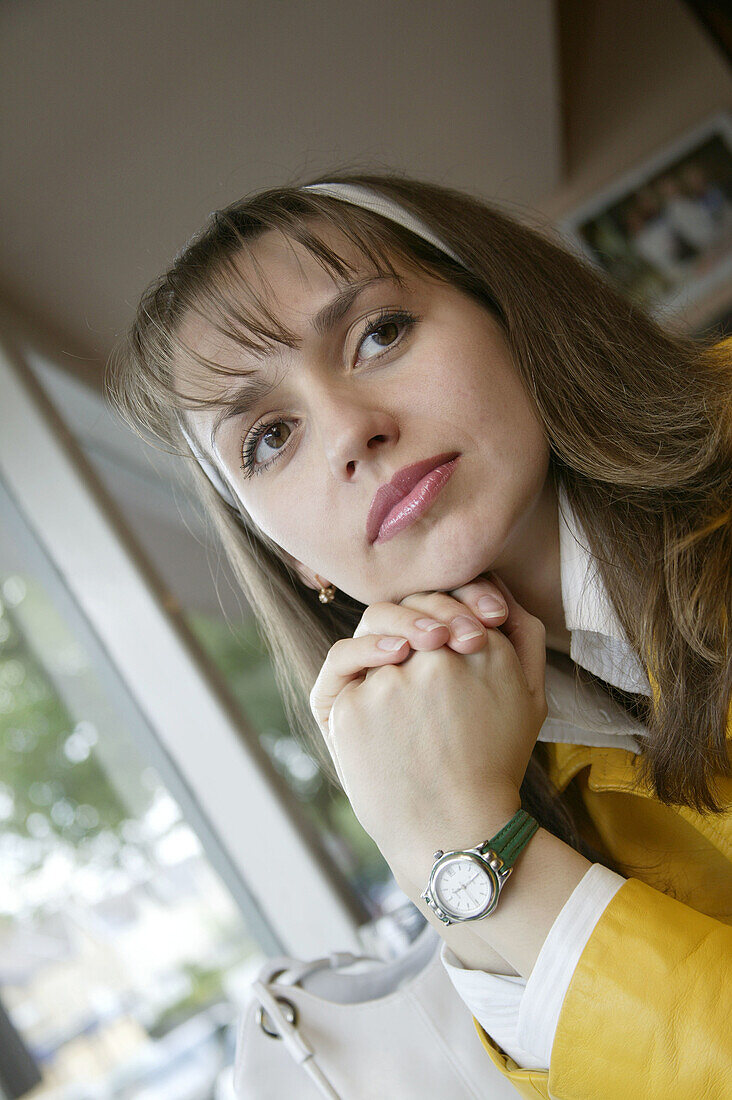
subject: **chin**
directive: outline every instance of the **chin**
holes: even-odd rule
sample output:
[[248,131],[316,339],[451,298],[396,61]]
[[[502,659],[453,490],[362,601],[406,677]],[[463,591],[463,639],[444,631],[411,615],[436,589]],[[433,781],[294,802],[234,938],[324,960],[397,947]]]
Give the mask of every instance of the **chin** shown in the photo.
[[384,597],[385,601],[397,604],[407,596],[420,592],[449,592],[463,587],[490,570],[490,565],[481,564],[476,567],[471,566],[466,569],[454,563],[435,571],[422,583],[423,578],[416,578],[410,585],[408,577],[405,583],[400,585],[400,589],[395,595],[388,595]]

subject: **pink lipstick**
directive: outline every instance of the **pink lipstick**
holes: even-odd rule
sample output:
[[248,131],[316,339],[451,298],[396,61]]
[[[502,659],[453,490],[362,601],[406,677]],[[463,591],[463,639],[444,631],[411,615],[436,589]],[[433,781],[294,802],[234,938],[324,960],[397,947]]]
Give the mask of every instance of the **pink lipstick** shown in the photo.
[[379,489],[372,504],[367,525],[367,532],[370,542],[383,543],[414,522],[427,511],[451,476],[461,453],[453,452],[449,454],[439,455],[401,470],[392,478],[391,482]]

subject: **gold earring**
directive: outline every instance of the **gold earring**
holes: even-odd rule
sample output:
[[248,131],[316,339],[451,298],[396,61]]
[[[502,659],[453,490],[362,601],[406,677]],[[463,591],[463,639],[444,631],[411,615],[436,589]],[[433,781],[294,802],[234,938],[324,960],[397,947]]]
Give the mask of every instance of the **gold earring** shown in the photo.
[[326,587],[321,586],[319,592],[319,600],[323,603],[329,603],[334,599],[335,593],[335,589],[333,585],[330,585]]

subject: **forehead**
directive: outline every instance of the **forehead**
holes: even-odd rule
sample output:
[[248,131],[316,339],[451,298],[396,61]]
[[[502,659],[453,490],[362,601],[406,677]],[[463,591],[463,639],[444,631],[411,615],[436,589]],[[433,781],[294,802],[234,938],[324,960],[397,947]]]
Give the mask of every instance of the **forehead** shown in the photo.
[[276,339],[260,340],[261,347],[249,347],[253,317],[257,330],[290,337],[294,343],[305,334],[307,324],[314,312],[345,284],[360,279],[388,275],[390,270],[411,284],[427,277],[395,255],[387,257],[377,267],[347,237],[330,225],[318,229],[318,238],[342,260],[345,268],[341,274],[322,262],[304,245],[278,231],[267,231],[232,258],[226,272],[220,273],[202,312],[189,310],[178,327],[178,339],[193,355],[182,355],[174,364],[174,379],[179,392],[182,385],[209,399],[225,392],[237,383],[197,360],[203,358],[231,373],[261,369],[261,356],[272,355],[275,367],[279,355],[287,349],[287,342],[278,343]]

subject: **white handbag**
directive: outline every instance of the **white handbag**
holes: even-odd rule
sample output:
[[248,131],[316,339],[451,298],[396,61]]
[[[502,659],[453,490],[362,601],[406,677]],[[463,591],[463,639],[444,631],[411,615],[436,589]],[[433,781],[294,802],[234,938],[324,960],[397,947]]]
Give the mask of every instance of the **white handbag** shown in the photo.
[[251,1000],[238,1026],[233,1082],[237,1100],[335,1100],[426,1100],[443,1096],[455,1100],[516,1100],[516,1090],[492,1063],[479,1038],[469,1009],[458,995],[440,959],[441,937],[428,923],[403,955],[390,962],[340,951],[309,962],[281,956],[267,961],[250,987]]

